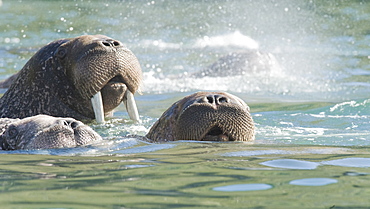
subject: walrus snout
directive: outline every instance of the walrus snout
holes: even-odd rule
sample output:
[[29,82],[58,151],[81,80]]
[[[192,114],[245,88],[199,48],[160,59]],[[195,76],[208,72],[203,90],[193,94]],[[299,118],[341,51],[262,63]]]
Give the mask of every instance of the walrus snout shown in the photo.
[[50,130],[57,129],[58,131],[63,133],[63,134],[66,138],[70,137],[69,143],[73,142],[71,143],[73,144],[69,146],[79,146],[87,144],[95,140],[102,140],[101,136],[91,129],[91,128],[80,121],[76,120],[72,118],[60,118],[56,123],[55,127],[50,128]]
[[224,92],[198,92],[184,98],[173,104],[170,108],[166,110],[156,123],[152,127],[146,136],[150,139],[154,141],[192,140],[205,141],[253,141],[255,137],[255,126],[248,105],[238,97]]

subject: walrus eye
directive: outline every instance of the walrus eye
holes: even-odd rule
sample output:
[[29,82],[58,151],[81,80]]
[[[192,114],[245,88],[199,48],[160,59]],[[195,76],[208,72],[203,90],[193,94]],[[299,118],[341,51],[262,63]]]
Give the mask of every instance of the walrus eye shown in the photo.
[[62,59],[66,56],[67,52],[68,51],[64,48],[58,48],[58,49],[55,54],[58,58]]
[[9,138],[14,138],[18,135],[18,131],[15,126],[10,126],[8,129],[8,134]]

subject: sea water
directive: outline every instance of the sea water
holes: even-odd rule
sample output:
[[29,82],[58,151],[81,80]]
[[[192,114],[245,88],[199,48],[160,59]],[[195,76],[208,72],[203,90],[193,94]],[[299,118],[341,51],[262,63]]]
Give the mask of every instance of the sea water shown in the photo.
[[[370,115],[369,85],[370,65],[369,34],[370,6],[368,1],[290,1],[286,0],[246,1],[219,0],[215,1],[18,1],[3,0],[0,5],[0,79],[4,79],[19,71],[29,58],[42,46],[56,39],[73,37],[85,34],[103,34],[119,40],[132,50],[139,59],[143,72],[142,95],[135,95],[142,123],[132,123],[122,105],[118,109],[105,125],[89,124],[105,139],[89,146],[67,149],[12,151],[1,151],[0,172],[0,201],[3,208],[363,208],[370,207],[369,119]],[[157,144],[141,141],[139,136],[144,136],[152,125],[171,104],[185,96],[198,91],[227,91],[240,97],[250,106],[256,126],[256,139],[254,143],[221,143],[182,141]],[[255,49],[274,54],[281,67],[274,71],[223,77],[209,77],[191,78],[187,76],[208,66],[227,53]]]

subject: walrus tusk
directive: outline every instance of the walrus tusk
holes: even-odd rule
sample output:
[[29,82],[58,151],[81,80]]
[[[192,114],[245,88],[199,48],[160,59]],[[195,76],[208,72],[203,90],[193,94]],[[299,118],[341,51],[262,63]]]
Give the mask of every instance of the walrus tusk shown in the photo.
[[129,115],[130,119],[134,120],[134,121],[138,122],[140,121],[139,116],[138,110],[136,104],[134,97],[131,91],[127,90],[125,94],[126,100],[124,101],[126,109]]
[[94,112],[97,123],[104,123],[104,114],[102,98],[101,93],[99,90],[91,99],[91,101],[93,108]]

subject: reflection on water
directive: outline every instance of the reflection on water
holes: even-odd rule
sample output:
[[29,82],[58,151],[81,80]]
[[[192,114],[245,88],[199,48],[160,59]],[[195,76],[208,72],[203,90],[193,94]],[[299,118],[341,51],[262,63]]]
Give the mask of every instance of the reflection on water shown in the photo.
[[[225,143],[177,142],[175,147],[149,152],[144,151],[127,154],[92,156],[68,156],[13,154],[1,154],[2,160],[0,164],[1,201],[4,206],[46,208],[114,208],[118,207],[133,208],[154,208],[193,207],[197,208],[212,207],[230,208],[261,207],[269,208],[273,204],[273,208],[329,208],[335,205],[339,207],[367,207],[370,177],[368,167],[354,166],[350,168],[343,166],[334,166],[320,162],[332,162],[337,160],[358,159],[358,163],[368,155],[368,148],[352,148],[352,154],[317,154],[303,153],[275,155],[264,154],[260,156],[232,156],[224,157],[225,153],[233,150],[246,152],[260,149],[273,150],[277,145],[244,145],[236,143]],[[295,146],[280,146],[281,149],[295,151]],[[301,147],[305,149],[319,149],[322,147]],[[139,146],[148,146],[144,144]]]
[[234,192],[249,191],[264,190],[271,189],[272,187],[271,185],[265,184],[237,184],[235,185],[230,185],[226,186],[218,187],[213,188],[213,190],[217,191],[230,192]]
[[120,150],[118,150],[111,153],[118,154],[130,154],[137,153],[148,152],[152,152],[164,149],[169,149],[174,147],[176,145],[172,144],[155,144],[151,145],[143,146],[132,148]]
[[[55,39],[73,37],[84,34],[104,34],[122,41],[137,55],[144,72],[143,95],[136,95],[142,122],[134,125],[129,119],[123,106],[119,107],[112,118],[105,125],[89,124],[104,137],[104,141],[84,147],[69,149],[1,152],[0,173],[0,200],[3,207],[15,208],[233,208],[367,208],[370,204],[368,196],[370,187],[369,154],[369,127],[370,109],[368,97],[369,87],[369,37],[370,2],[361,0],[335,1],[302,0],[230,1],[8,1],[0,2],[0,80],[20,70],[29,58],[42,46]],[[250,105],[257,128],[256,140],[253,144],[237,143],[190,143],[185,141],[162,144],[147,143],[132,135],[144,135],[157,118],[173,103],[182,97],[200,90],[215,90],[228,91],[243,99]],[[219,77],[189,78],[185,76],[197,72],[231,52],[251,50],[256,49],[273,54],[282,67],[281,72],[272,72]]]
[[322,164],[326,165],[330,165],[346,167],[363,167],[367,168],[370,167],[370,158],[344,158],[342,159],[327,161],[322,162]]
[[306,179],[300,179],[294,180],[290,182],[289,183],[293,185],[306,186],[323,186],[339,182],[335,179],[325,178],[308,178]]
[[317,148],[313,149],[309,148],[307,149],[303,147],[304,148],[298,148],[298,146],[295,150],[273,149],[263,150],[265,149],[257,150],[248,150],[246,151],[230,152],[223,155],[225,156],[243,157],[247,156],[266,155],[287,155],[306,154],[337,154],[341,153],[341,154],[345,153],[349,153],[354,152],[350,150],[352,149],[344,148]]
[[267,161],[260,164],[267,166],[280,168],[295,169],[316,169],[317,166],[319,166],[319,163],[310,162],[306,161],[290,159],[281,159],[277,160]]

